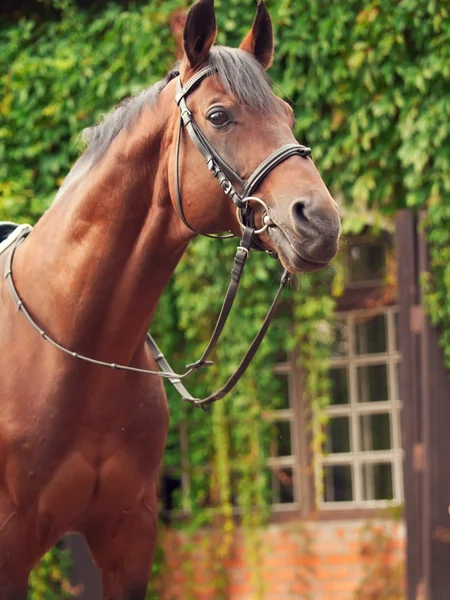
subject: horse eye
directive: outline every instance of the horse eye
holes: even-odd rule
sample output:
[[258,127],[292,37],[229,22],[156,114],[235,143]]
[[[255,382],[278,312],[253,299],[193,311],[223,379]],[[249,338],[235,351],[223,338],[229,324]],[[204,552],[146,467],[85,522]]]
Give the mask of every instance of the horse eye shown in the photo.
[[230,120],[226,112],[222,110],[216,110],[211,113],[207,117],[211,124],[215,127],[223,127],[228,124]]

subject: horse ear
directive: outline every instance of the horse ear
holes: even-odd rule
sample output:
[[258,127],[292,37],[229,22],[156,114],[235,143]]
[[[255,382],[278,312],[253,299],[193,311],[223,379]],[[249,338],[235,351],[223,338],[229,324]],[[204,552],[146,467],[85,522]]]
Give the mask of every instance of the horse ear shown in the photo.
[[263,1],[259,0],[256,15],[251,29],[240,45],[240,48],[254,55],[257,60],[261,63],[262,67],[266,70],[270,67],[273,61],[274,49],[274,41],[272,23],[269,13]]
[[198,0],[191,8],[187,17],[183,35],[184,51],[192,69],[207,62],[210,50],[216,37],[217,29],[214,8],[214,0]]

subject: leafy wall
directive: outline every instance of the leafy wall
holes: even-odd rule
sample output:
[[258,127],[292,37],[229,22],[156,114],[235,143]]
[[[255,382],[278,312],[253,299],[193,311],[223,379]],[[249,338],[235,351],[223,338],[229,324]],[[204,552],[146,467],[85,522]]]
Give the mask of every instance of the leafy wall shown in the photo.
[[[275,64],[270,72],[277,93],[289,99],[295,108],[298,139],[312,147],[316,164],[342,207],[345,233],[358,232],[366,225],[381,226],[382,219],[407,206],[427,209],[433,272],[428,298],[433,320],[443,327],[442,341],[450,365],[450,162],[450,34],[448,0],[348,0],[342,3],[329,0],[266,0],[274,21],[277,44]],[[161,78],[173,63],[175,47],[170,25],[175,10],[183,4],[177,0],[154,0],[146,5],[97,4],[95,10],[85,11],[65,0],[58,0],[51,20],[27,18],[6,22],[0,26],[0,218],[35,221],[50,203],[60,183],[81,150],[77,134],[126,95],[133,94]],[[194,528],[205,522],[221,522],[224,542],[214,549],[219,558],[227,553],[232,536],[231,473],[237,472],[237,494],[248,536],[249,555],[258,563],[255,527],[267,518],[267,484],[260,468],[267,453],[269,432],[261,417],[262,410],[278,404],[280,394],[269,367],[280,347],[300,342],[301,360],[306,369],[307,395],[313,404],[326,404],[328,387],[326,368],[328,345],[316,323],[332,317],[334,305],[331,292],[333,270],[301,278],[287,293],[287,309],[272,329],[247,376],[228,400],[218,405],[211,417],[185,407],[169,389],[172,423],[165,460],[168,466],[180,466],[179,424],[189,419],[189,457],[192,486],[188,502],[194,509],[191,523]],[[165,352],[180,366],[200,353],[223,296],[234,247],[201,239],[193,243],[167,290],[152,329]],[[255,256],[248,266],[238,307],[218,353],[216,366],[191,385],[201,395],[225,379],[246,348],[275,291],[281,268],[267,257]],[[216,0],[220,42],[236,46],[252,22],[255,0]],[[202,468],[206,464],[215,465],[214,478]],[[289,327],[293,310],[296,327]],[[218,573],[218,590],[223,574]]]

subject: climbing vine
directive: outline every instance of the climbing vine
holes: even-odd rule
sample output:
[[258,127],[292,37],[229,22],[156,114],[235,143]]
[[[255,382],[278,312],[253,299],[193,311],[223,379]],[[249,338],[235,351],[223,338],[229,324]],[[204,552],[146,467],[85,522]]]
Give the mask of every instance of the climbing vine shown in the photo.
[[[440,327],[443,350],[450,367],[450,70],[449,0],[349,0],[345,3],[319,0],[266,0],[274,22],[277,43],[275,64],[270,72],[276,92],[290,100],[297,116],[296,135],[311,147],[316,164],[343,208],[345,236],[360,232],[369,224],[380,229],[400,209],[408,207],[426,210],[425,226],[431,252],[431,270],[426,279],[428,309],[434,323]],[[181,0],[156,0],[149,3],[97,3],[89,11],[68,0],[40,3],[31,11],[31,1],[5,16],[0,27],[1,62],[0,67],[0,218],[34,222],[48,206],[80,150],[79,132],[125,96],[137,92],[161,78],[172,65],[177,46],[173,38],[174,14],[188,4]],[[172,423],[165,456],[165,466],[179,470],[181,463],[188,466],[190,488],[173,494],[174,507],[190,510],[189,525],[193,531],[206,524],[220,524],[221,541],[213,547],[216,565],[228,556],[235,531],[234,510],[239,507],[255,584],[255,598],[264,597],[258,573],[260,546],[257,532],[270,516],[268,474],[264,467],[272,432],[263,414],[282,403],[281,391],[270,369],[281,349],[298,347],[305,376],[305,392],[318,426],[314,442],[317,452],[321,446],[321,408],[328,404],[327,362],[330,350],[329,322],[332,318],[336,295],[342,286],[342,268],[338,262],[334,267],[313,275],[299,277],[287,293],[285,306],[243,381],[228,400],[215,408],[211,417],[183,405],[168,387]],[[200,355],[224,293],[234,247],[198,239],[192,244],[165,293],[152,328],[164,351],[182,368],[186,358]],[[248,266],[237,307],[216,357],[216,366],[190,383],[197,395],[204,395],[224,381],[245,351],[275,292],[281,267],[268,257],[255,256]],[[215,0],[221,43],[237,45],[250,25],[254,10],[254,0]],[[38,590],[44,578],[44,566],[53,565],[54,555],[49,555],[32,577],[32,590]],[[218,569],[216,581],[218,599],[226,586],[226,573]],[[183,455],[179,443],[181,427],[187,428],[188,456]]]
[[404,590],[405,568],[404,559],[399,550],[396,540],[399,522],[403,514],[388,509],[379,513],[376,520],[366,523],[360,534],[360,555],[362,560],[363,572],[362,580],[354,592],[352,600],[404,600]]
[[31,573],[29,585],[29,600],[43,600],[64,599],[71,598],[78,595],[81,590],[78,586],[72,586],[70,579],[70,573],[72,565],[69,551],[64,549],[56,548],[44,556],[37,568]]

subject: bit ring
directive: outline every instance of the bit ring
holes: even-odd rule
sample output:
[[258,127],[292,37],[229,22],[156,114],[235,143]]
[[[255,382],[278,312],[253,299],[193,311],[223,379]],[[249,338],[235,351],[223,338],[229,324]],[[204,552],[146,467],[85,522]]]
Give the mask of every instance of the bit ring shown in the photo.
[[[264,226],[254,231],[254,234],[260,234],[267,230],[270,225],[272,224],[272,220],[270,218],[268,214],[268,208],[265,202],[259,198],[254,196],[248,196],[241,201],[244,203],[254,201],[262,205],[265,210],[265,215],[263,218]],[[239,224],[243,231],[245,228],[242,218],[242,209],[238,207],[236,211],[236,216]]]

